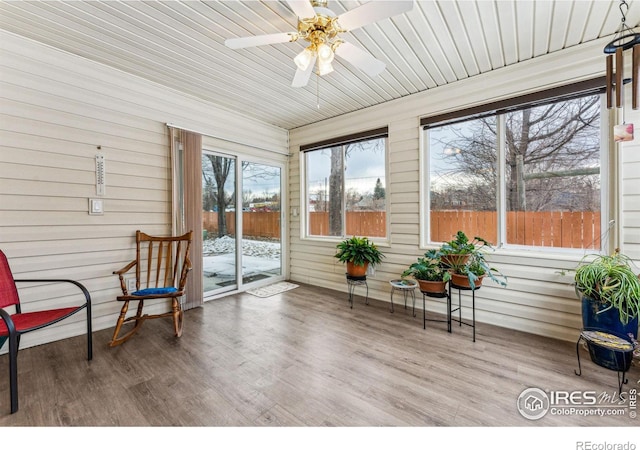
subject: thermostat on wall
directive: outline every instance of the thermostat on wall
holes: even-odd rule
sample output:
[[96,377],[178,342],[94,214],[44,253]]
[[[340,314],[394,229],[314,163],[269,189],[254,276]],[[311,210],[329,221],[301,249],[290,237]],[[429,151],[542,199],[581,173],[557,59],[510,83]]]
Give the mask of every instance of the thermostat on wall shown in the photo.
[[90,197],[89,202],[89,214],[92,215],[103,215],[104,201],[103,199],[91,199]]

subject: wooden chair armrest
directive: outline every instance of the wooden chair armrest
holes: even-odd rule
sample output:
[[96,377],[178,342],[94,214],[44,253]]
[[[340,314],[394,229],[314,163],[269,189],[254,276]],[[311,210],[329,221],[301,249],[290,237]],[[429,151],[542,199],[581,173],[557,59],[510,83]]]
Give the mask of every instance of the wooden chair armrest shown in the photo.
[[129,270],[137,264],[137,262],[138,261],[134,260],[132,261],[121,269],[113,272],[113,274],[120,275],[122,275],[129,271]]
[[120,286],[122,291],[125,296],[129,294],[127,290],[126,284],[123,275],[126,273],[137,264],[137,260],[133,260],[128,264],[121,269],[113,272],[113,274],[114,274],[118,275],[120,283]]

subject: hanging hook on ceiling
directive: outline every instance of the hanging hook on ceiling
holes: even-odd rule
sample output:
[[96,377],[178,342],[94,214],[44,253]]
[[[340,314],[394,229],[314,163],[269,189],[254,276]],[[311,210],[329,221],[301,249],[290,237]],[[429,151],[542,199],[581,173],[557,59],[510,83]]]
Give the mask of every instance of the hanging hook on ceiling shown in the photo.
[[622,48],[623,50],[627,50],[631,48],[636,44],[640,43],[640,33],[635,33],[626,23],[626,17],[629,7],[626,0],[620,0],[619,8],[621,15],[621,23],[618,31],[614,39],[605,46],[604,51],[605,54],[614,54],[618,48]]
[[[620,12],[622,17],[621,20],[622,24],[625,24],[626,22],[626,15],[628,11],[628,5],[625,0],[621,0],[619,7]],[[623,12],[623,8],[624,6],[624,10]]]

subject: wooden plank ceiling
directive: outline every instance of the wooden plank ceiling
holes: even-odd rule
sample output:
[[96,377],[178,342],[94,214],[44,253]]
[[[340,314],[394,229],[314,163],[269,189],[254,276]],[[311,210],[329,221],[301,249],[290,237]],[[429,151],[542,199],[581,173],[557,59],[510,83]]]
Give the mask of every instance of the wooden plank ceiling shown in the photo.
[[[314,74],[306,88],[292,88],[291,83],[296,69],[293,59],[304,47],[302,41],[235,50],[224,47],[225,38],[294,31],[298,20],[285,1],[0,1],[0,28],[113,67],[284,128],[290,129],[450,83],[606,36],[613,37],[620,27],[620,2],[603,0],[477,0],[418,0],[410,12],[347,33],[346,38],[387,64],[386,71],[373,78],[344,62],[334,62],[335,72],[318,79]],[[329,0],[328,7],[338,15],[367,1]],[[627,24],[635,28],[640,20],[640,3],[628,1]]]

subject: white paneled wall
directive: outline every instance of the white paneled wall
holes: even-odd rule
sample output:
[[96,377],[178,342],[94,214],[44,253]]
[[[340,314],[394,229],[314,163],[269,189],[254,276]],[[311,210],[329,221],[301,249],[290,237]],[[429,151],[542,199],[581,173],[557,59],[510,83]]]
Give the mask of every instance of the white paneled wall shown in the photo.
[[[288,150],[287,131],[220,108],[116,70],[11,34],[0,30],[0,248],[6,253],[16,278],[72,278],[84,283],[92,294],[94,330],[113,327],[120,307],[114,298],[119,292],[117,278],[111,273],[135,257],[134,237],[136,228],[152,234],[170,234],[171,189],[169,144],[166,122],[196,130],[217,137],[204,140],[234,150],[252,148],[256,156],[281,161]],[[56,287],[21,288],[25,310],[57,306],[73,300],[66,290]],[[82,314],[53,327],[26,335],[20,344],[24,347],[84,333]],[[100,151],[106,158],[106,191],[103,215],[88,215],[88,199],[96,196],[95,155]]]
[[[113,327],[120,306],[113,300],[119,289],[113,272],[133,257],[133,235],[137,228],[157,234],[170,233],[170,166],[166,122],[216,136],[204,140],[212,148],[227,146],[231,151],[246,152],[261,160],[285,161],[283,154],[290,150],[288,208],[302,210],[299,145],[389,125],[388,186],[390,240],[383,248],[387,258],[368,281],[372,298],[389,301],[389,279],[397,277],[424,249],[419,247],[422,223],[420,216],[420,118],[601,75],[604,71],[603,42],[579,46],[550,55],[315,124],[288,131],[243,116],[106,67],[5,32],[0,32],[0,248],[7,254],[15,274],[21,277],[70,277],[85,283],[94,297],[94,329]],[[550,253],[499,251],[491,258],[510,279],[506,290],[487,283],[478,293],[477,319],[484,322],[574,341],[580,324],[579,305],[568,280],[556,271],[574,267],[579,257]],[[341,290],[346,305],[345,268],[334,259],[335,242],[301,239],[300,216],[289,215],[290,279]],[[620,245],[626,253],[640,260],[640,145],[632,141],[615,150],[619,156]],[[98,145],[106,157],[107,185],[104,216],[88,215],[88,198],[95,197],[95,159]],[[24,338],[24,347],[84,333],[81,316]],[[30,308],[56,306],[69,300],[66,289],[41,287],[22,290]],[[429,301],[428,309],[444,312],[443,302]],[[639,119],[640,114],[626,108],[627,123]]]
[[[604,75],[605,60],[602,52],[605,42],[599,41],[545,56],[400,99],[315,124],[291,130],[290,203],[301,210],[304,200],[300,198],[299,146],[338,136],[389,125],[389,190],[390,234],[389,245],[382,247],[386,258],[373,277],[368,277],[370,297],[389,302],[390,292],[389,280],[396,277],[424,251],[420,246],[420,233],[425,227],[420,218],[421,161],[420,118],[468,107]],[[560,275],[559,271],[574,268],[581,256],[574,254],[547,252],[500,250],[491,255],[491,259],[509,278],[508,288],[501,288],[489,281],[476,294],[477,321],[575,341],[581,324],[580,306],[571,283],[573,277]],[[333,257],[336,242],[301,239],[300,221],[298,217],[291,217],[291,279],[334,288],[343,292],[346,307],[347,290],[343,266]],[[623,243],[623,250],[640,260],[640,149],[635,142],[620,149],[622,173],[622,223],[618,224]],[[429,298],[426,309],[444,313],[444,303]],[[640,117],[638,113],[628,112],[628,122]]]

